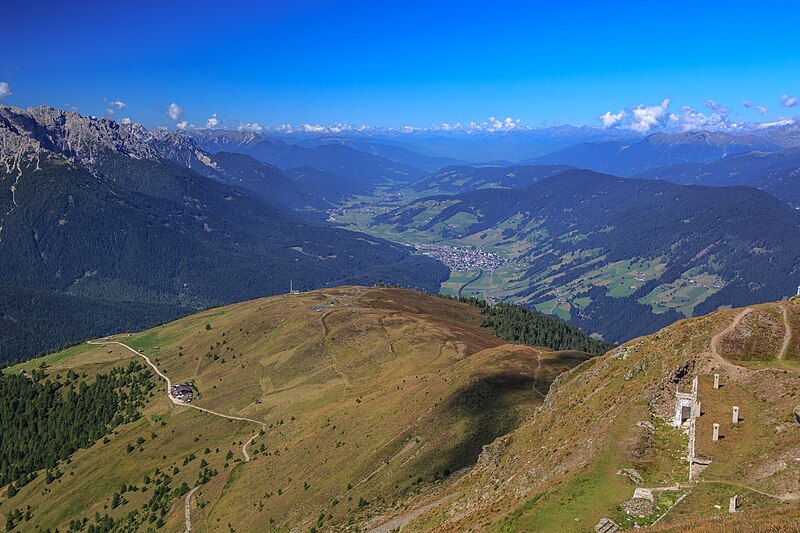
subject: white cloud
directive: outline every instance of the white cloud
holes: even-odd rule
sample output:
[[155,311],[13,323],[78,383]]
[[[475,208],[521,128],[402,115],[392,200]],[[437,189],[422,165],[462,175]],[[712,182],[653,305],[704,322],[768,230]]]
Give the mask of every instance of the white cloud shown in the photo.
[[443,123],[440,125],[434,127],[431,129],[438,130],[447,132],[456,131],[460,131],[463,129],[460,123],[456,122],[455,124]]
[[13,94],[11,90],[10,86],[8,82],[0,82],[0,98],[4,98]]
[[257,123],[249,123],[247,124],[241,124],[237,127],[238,131],[260,133],[264,128]]
[[727,116],[729,112],[728,107],[722,105],[711,99],[707,99],[704,104],[707,108],[713,111],[721,116]]
[[188,124],[188,122],[184,120],[185,121],[178,122],[176,125],[177,128],[181,130],[183,130],[187,128]]
[[351,132],[380,131],[408,134],[431,132],[461,132],[469,134],[480,132],[489,133],[498,133],[525,130],[531,129],[522,125],[520,119],[514,119],[510,117],[500,120],[495,117],[489,117],[486,121],[478,123],[473,121],[463,126],[460,122],[421,127],[408,125],[399,127],[377,127],[362,123],[358,125],[336,122],[328,125],[307,123],[293,124],[286,123],[274,126],[261,126],[257,123],[251,124],[241,123],[237,129],[241,131],[260,131],[264,130],[282,134],[295,134],[302,133],[319,134],[330,133],[337,134]]
[[208,119],[206,125],[207,128],[214,128],[218,125],[219,125],[220,121],[218,118],[216,113],[214,113]]
[[322,133],[327,131],[327,128],[321,125],[317,124],[301,124],[300,127],[301,131],[308,133]]
[[165,113],[170,119],[174,121],[178,121],[182,116],[184,114],[184,110],[177,104],[173,102],[168,107],[165,112]]
[[783,106],[788,107],[792,107],[800,104],[800,98],[795,97],[791,97],[784,93],[780,98],[780,102]]
[[697,111],[690,106],[684,106],[679,114],[670,114],[670,121],[677,125],[681,131],[695,131],[705,129],[712,125],[717,125],[721,119],[720,115],[714,114],[707,116],[701,112]]
[[125,109],[128,105],[119,100],[115,100],[108,103],[112,104],[111,105],[116,107],[121,110],[121,109]]
[[106,108],[106,114],[110,117],[112,117],[114,115],[115,111],[113,108]]
[[510,117],[506,117],[504,120],[500,121],[493,117],[489,117],[488,122],[486,126],[487,131],[494,132],[511,131],[517,128],[520,124],[520,119],[515,120]]
[[631,110],[632,120],[628,125],[628,128],[639,133],[647,133],[653,129],[665,125],[669,119],[668,109],[672,99],[668,98],[663,100],[661,104],[656,106],[646,106],[641,104]]
[[605,129],[611,128],[617,126],[623,119],[626,115],[625,110],[621,110],[617,113],[613,114],[609,111],[597,118],[602,121],[603,125],[602,127]]
[[718,104],[712,100],[706,100],[705,106],[713,111],[709,116],[689,106],[684,106],[679,114],[671,114],[669,118],[670,123],[682,131],[713,130],[734,130],[743,126],[728,119],[729,109],[725,106]]
[[758,105],[749,100],[743,100],[741,103],[743,107],[756,110],[760,114],[766,114],[769,110],[764,106]]
[[132,123],[131,119],[128,117],[124,117],[120,122],[121,124],[128,125]]
[[[669,107],[672,99],[666,98],[659,105],[649,106],[642,104],[631,108],[623,109],[616,113],[608,111],[597,118],[603,123],[603,129],[617,128],[630,130],[644,134],[648,133],[655,129],[666,126],[669,122],[675,120],[677,116],[669,114]],[[714,101],[709,101],[708,104],[716,105]]]
[[[479,123],[471,122],[467,125],[465,129],[467,133],[484,132],[492,133],[505,132],[509,132],[521,128],[521,120],[508,117],[502,120],[490,116],[487,121]],[[439,131],[443,130],[446,131],[461,130],[460,123],[457,128],[452,127],[448,124],[444,124],[445,127],[437,126],[430,128],[412,128],[408,126],[403,129],[408,132],[410,129],[422,131],[429,131],[427,130]]]

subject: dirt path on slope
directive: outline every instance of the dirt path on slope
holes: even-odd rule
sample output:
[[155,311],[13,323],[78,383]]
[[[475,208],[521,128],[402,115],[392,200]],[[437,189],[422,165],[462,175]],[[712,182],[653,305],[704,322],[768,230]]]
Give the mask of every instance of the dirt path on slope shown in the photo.
[[540,370],[542,366],[541,357],[541,353],[537,353],[537,367],[534,373],[534,379],[532,387],[537,394],[543,398],[546,398],[546,394],[543,393],[536,388],[536,382],[538,379]]
[[784,360],[787,351],[790,343],[792,339],[792,333],[788,318],[788,311],[785,305],[781,306],[782,311],[785,329],[783,343],[777,358],[779,360]]
[[[171,396],[169,392],[172,386],[170,378],[160,371],[156,365],[145,355],[125,344],[117,341],[88,341],[87,344],[94,345],[99,345],[116,344],[125,348],[145,360],[148,365],[166,382],[166,394],[168,398],[173,404],[183,406],[194,409],[219,417],[231,420],[251,422],[259,425],[262,431],[266,431],[266,425],[262,422],[248,418],[225,414],[194,405],[185,403],[178,400]],[[185,530],[187,533],[191,531],[190,506],[191,497],[200,486],[197,486],[187,493],[185,504]],[[251,458],[247,450],[247,446],[252,443],[259,434],[258,432],[242,445],[242,452],[246,461],[250,461]]]
[[452,498],[454,495],[450,494],[437,499],[432,502],[418,508],[405,514],[399,516],[377,527],[370,529],[368,533],[388,533],[397,530],[401,530],[404,526],[424,513],[437,507]]
[[[749,373],[783,371],[795,374],[800,374],[800,369],[780,364],[763,368],[752,368],[734,363],[726,359],[723,355],[719,353],[719,344],[722,337],[732,332],[737,328],[744,317],[754,310],[751,308],[746,308],[734,317],[730,325],[726,328],[717,333],[711,338],[709,355],[714,363],[720,367],[724,368],[731,371],[739,377]],[[791,332],[788,322],[788,317],[784,308],[784,316],[786,320],[786,331],[782,347],[778,359],[780,362],[791,340]]]
[[777,495],[768,493],[747,485],[731,481],[717,480],[699,480],[698,483],[715,484],[721,484],[740,488],[757,493],[764,496],[786,502],[795,501],[800,500],[800,494],[789,493],[782,495]]
[[744,318],[754,310],[751,308],[746,308],[735,316],[733,320],[727,327],[713,335],[710,342],[710,351],[706,353],[711,357],[712,361],[716,366],[724,368],[730,371],[737,376],[742,377],[746,374],[757,370],[736,364],[726,359],[719,351],[719,345],[723,337],[735,331]]
[[711,338],[710,346],[711,354],[719,363],[724,365],[726,364],[735,366],[739,365],[734,365],[728,361],[719,353],[718,346],[721,338],[733,332],[737,328],[744,317],[753,311],[751,308],[746,308],[735,316],[734,319],[728,327],[717,333]]
[[329,310],[322,314],[319,319],[319,323],[322,330],[322,338],[320,342],[320,345],[329,358],[333,369],[336,373],[344,382],[346,388],[351,388],[352,385],[348,377],[343,372],[339,370],[337,363],[333,355],[329,351],[325,349],[324,344],[325,338],[329,335],[329,330],[325,321],[326,318],[336,310]]
[[191,499],[194,494],[200,487],[200,484],[189,491],[186,496],[185,501],[185,533],[191,533]]

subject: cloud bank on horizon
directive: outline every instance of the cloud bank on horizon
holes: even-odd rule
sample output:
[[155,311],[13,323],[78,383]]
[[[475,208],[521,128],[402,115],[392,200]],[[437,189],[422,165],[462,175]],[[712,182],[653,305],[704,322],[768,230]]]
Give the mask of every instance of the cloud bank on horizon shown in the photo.
[[[625,129],[635,132],[645,134],[658,129],[670,129],[679,131],[718,130],[727,131],[780,124],[800,123],[800,116],[790,117],[780,117],[779,121],[767,122],[752,122],[738,121],[730,118],[730,108],[711,99],[707,99],[704,104],[708,111],[700,111],[690,106],[684,106],[677,112],[669,112],[672,99],[666,98],[659,105],[649,106],[642,104],[613,113],[609,111],[598,117],[603,129]],[[753,109],[761,115],[768,113],[768,108],[744,99],[741,103],[744,108]],[[800,103],[800,99],[791,97],[784,93],[779,100],[784,107],[792,107]]]
[[[627,131],[633,134],[647,134],[660,130],[687,132],[700,130],[731,131],[795,124],[800,124],[800,114],[789,117],[780,115],[774,121],[749,121],[732,119],[730,108],[712,99],[706,99],[704,103],[706,110],[698,110],[690,105],[671,112],[672,98],[665,98],[657,105],[639,104],[613,112],[609,110],[596,118],[599,129]],[[286,135],[299,134],[334,134],[384,132],[412,134],[417,133],[462,133],[467,135],[505,133],[520,131],[532,131],[543,128],[525,125],[520,118],[507,117],[502,120],[492,116],[481,122],[471,121],[463,124],[459,122],[436,124],[424,127],[412,126],[383,127],[366,124],[355,125],[339,122],[331,124],[310,123],[265,125],[256,122],[226,121],[214,112],[199,126],[183,118],[187,111],[180,105],[172,101],[162,112],[178,130],[195,129],[234,129],[242,132],[259,133],[267,132]],[[104,98],[106,117],[113,118],[116,112],[129,109],[129,105],[120,99],[111,100]],[[782,108],[790,109],[800,105],[800,99],[783,92],[778,100]],[[768,113],[769,109],[750,100],[741,100],[741,106],[763,115]],[[0,82],[0,101],[13,94],[9,82]],[[134,120],[127,116],[118,121],[123,124],[132,124]],[[77,108],[65,103],[64,107],[77,112]],[[566,124],[555,123],[550,126],[570,126]]]
[[[738,120],[731,118],[731,108],[712,99],[706,99],[704,103],[706,110],[698,110],[691,106],[682,106],[679,110],[671,111],[672,98],[666,98],[656,105],[640,104],[613,112],[609,111],[597,117],[601,130],[626,130],[635,134],[648,134],[658,130],[678,131],[683,132],[704,130],[723,131],[732,131],[792,124],[800,124],[800,114],[793,117],[780,116],[769,122]],[[164,113],[176,123],[177,129],[235,129],[242,132],[257,133],[267,132],[290,135],[295,134],[335,134],[375,132],[412,133],[463,133],[469,135],[481,133],[493,134],[541,129],[523,124],[520,118],[507,117],[502,120],[492,116],[481,122],[471,121],[463,124],[459,122],[437,124],[425,127],[411,126],[381,127],[364,124],[355,125],[339,122],[328,124],[312,123],[265,125],[255,122],[226,122],[213,112],[203,125],[196,125],[180,119],[184,114],[184,109],[173,102]],[[756,111],[760,115],[768,114],[769,108],[744,99],[740,106]],[[786,108],[797,106],[800,100],[783,93],[779,99],[780,104]]]

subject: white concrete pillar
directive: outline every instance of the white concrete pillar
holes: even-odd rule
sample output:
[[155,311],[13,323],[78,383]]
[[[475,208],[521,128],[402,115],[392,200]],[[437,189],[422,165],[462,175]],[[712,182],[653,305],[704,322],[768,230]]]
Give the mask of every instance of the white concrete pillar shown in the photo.
[[713,387],[715,390],[719,389],[719,387],[720,377],[718,373],[716,373],[713,375],[714,381]]
[[730,498],[729,507],[729,513],[735,513],[738,506],[738,495],[734,495],[734,496]]
[[717,442],[719,439],[719,430],[720,426],[718,423],[714,423],[713,426],[712,442]]
[[701,403],[696,401],[694,415],[695,418],[699,418],[701,415]]
[[733,406],[732,409],[732,423],[736,425],[739,421],[739,407],[737,406]]

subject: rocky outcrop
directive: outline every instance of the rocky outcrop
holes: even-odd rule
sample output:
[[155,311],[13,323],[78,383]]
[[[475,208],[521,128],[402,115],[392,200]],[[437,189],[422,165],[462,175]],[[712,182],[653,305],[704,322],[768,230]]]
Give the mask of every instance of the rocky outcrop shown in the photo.
[[165,159],[190,168],[200,165],[213,166],[211,158],[199,149],[189,135],[182,132],[171,132],[163,128],[150,131],[138,124],[123,124],[110,119],[87,116],[46,106],[24,109],[0,105],[0,163],[4,163],[7,172],[36,160],[45,152],[56,154],[95,172],[109,154],[118,154],[136,159]]
[[123,154],[135,158],[155,158],[159,156],[158,152],[149,142],[152,138],[151,133],[141,125],[133,124],[121,124],[106,118],[85,117],[73,112],[42,106],[25,110],[6,106],[0,106],[0,157],[5,158],[12,155],[16,147],[23,146],[29,150],[45,150],[61,155],[72,162],[78,162],[90,167],[97,163],[106,151]]

